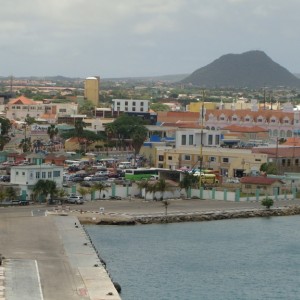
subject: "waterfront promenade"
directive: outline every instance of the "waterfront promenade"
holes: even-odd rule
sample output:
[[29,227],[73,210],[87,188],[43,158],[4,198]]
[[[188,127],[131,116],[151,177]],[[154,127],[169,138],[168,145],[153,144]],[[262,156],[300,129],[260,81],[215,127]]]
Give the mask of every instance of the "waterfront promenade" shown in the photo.
[[[90,220],[96,220],[100,217],[110,219],[125,219],[146,216],[164,216],[165,208],[161,202],[145,201],[139,199],[123,200],[98,200],[80,205],[61,206],[58,212],[57,207],[44,205],[32,205],[25,207],[10,207],[0,208],[0,252],[5,258],[0,269],[0,299],[12,300],[17,299],[27,300],[88,299],[121,299],[102,265],[92,245],[77,218],[86,218]],[[232,202],[209,200],[175,200],[171,200],[168,209],[168,214],[172,215],[216,212],[221,211],[241,211],[249,209],[263,209],[259,202]],[[276,201],[274,207],[300,206],[300,200]]]
[[45,208],[41,207],[31,206],[27,207],[0,208],[0,252],[4,257],[0,271],[0,299],[11,300],[54,300],[89,299],[93,300],[100,299],[108,299],[117,300],[121,299],[114,287],[112,282],[103,266],[83,229],[75,217],[69,216],[45,216]]

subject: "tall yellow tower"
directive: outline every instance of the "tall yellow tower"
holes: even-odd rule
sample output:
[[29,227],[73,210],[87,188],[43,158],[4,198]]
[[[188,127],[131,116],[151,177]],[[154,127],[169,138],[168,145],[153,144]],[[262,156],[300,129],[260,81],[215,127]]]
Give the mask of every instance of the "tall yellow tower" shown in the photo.
[[88,77],[85,79],[85,83],[84,94],[85,99],[90,101],[96,106],[100,105],[99,104],[99,100],[100,82],[100,77],[96,76],[92,76],[94,77]]

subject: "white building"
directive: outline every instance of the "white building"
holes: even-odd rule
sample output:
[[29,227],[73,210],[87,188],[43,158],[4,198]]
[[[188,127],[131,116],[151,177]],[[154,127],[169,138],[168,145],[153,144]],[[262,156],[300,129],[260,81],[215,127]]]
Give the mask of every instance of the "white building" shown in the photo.
[[55,182],[58,188],[62,187],[63,179],[63,166],[59,166],[46,164],[39,165],[33,165],[15,166],[11,167],[11,172],[10,183],[19,185],[21,192],[21,198],[25,200],[25,199],[30,200],[32,195],[34,186],[40,179],[45,180],[51,180]]
[[127,99],[113,99],[113,111],[120,112],[139,112],[137,113],[144,112],[148,112],[149,108],[149,100],[145,100]]
[[199,147],[201,144],[201,139],[202,141],[202,146],[206,146],[213,147],[218,146],[220,145],[221,137],[221,132],[217,130],[210,130],[204,129],[202,130],[198,128],[196,129],[188,128],[184,128],[186,129],[177,129],[176,134],[176,148],[183,146],[188,147]]

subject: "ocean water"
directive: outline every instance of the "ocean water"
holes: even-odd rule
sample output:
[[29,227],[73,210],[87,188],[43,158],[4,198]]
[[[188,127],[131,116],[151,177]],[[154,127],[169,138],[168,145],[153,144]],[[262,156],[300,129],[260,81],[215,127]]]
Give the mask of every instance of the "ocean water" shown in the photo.
[[260,218],[170,224],[127,226],[85,226],[101,256],[106,262],[107,268],[113,280],[118,282],[122,288],[121,296],[123,300],[197,300],[201,299],[208,300],[233,300],[300,299],[300,216]]

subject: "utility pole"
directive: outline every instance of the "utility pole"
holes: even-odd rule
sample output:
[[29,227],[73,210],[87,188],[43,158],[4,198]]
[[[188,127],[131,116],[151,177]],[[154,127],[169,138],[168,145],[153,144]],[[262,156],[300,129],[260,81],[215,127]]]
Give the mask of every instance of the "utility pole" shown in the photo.
[[201,173],[202,175],[203,159],[203,135],[204,117],[205,117],[204,110],[204,91],[203,89],[202,99],[202,103],[200,119],[201,130],[200,137],[200,157],[199,178],[199,189],[201,189],[202,183],[202,178]]

